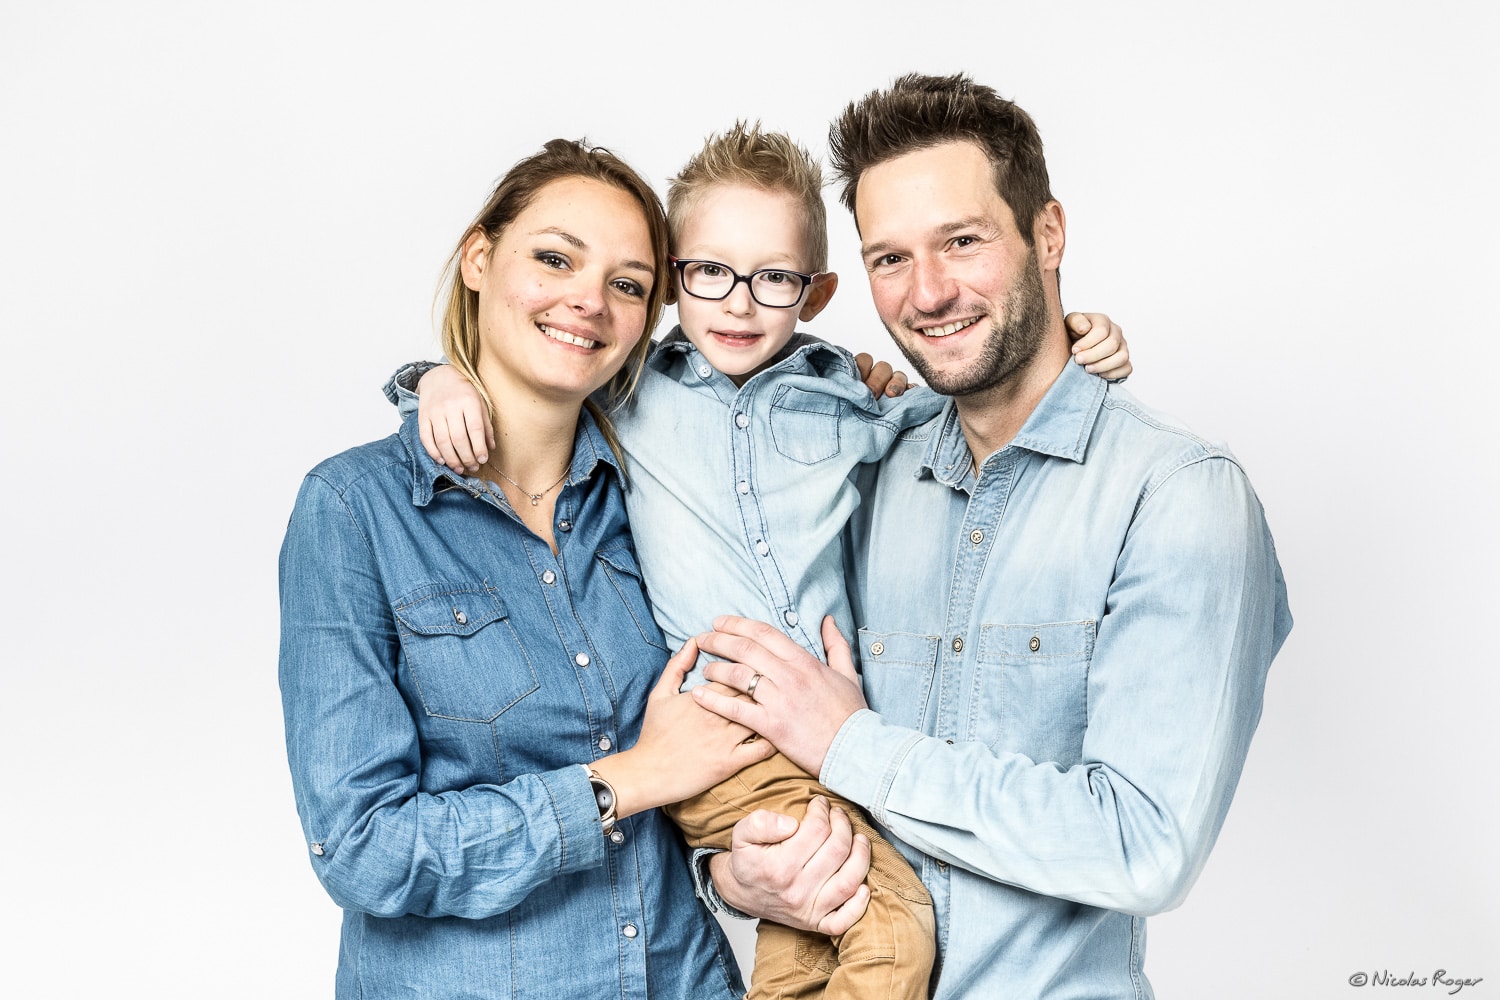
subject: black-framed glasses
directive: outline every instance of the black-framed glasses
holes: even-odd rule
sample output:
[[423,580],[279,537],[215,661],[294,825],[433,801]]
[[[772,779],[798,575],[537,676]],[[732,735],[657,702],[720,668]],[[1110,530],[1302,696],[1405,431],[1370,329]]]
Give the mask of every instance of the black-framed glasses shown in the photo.
[[759,269],[743,276],[726,265],[715,261],[669,257],[670,263],[679,271],[683,291],[697,298],[708,300],[721,300],[729,296],[739,283],[745,282],[753,300],[762,306],[774,308],[791,308],[799,303],[805,291],[822,274],[809,274],[786,269],[770,268]]

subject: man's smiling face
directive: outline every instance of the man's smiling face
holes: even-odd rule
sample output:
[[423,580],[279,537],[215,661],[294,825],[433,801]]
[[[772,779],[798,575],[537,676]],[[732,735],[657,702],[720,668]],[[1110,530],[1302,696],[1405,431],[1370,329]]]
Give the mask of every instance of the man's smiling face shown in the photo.
[[1036,249],[1024,239],[1010,207],[995,188],[991,166],[982,149],[969,141],[957,141],[911,152],[873,166],[859,178],[854,210],[863,242],[862,253],[877,312],[904,354],[927,384],[945,395],[965,396],[997,386],[1035,359],[1049,332],[1048,306]]

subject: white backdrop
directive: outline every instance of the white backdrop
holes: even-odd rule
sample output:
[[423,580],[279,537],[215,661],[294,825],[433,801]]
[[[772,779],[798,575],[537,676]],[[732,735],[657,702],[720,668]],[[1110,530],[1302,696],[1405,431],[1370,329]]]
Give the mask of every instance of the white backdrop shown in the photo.
[[[846,102],[906,71],[969,71],[1034,113],[1070,224],[1064,304],[1109,311],[1131,336],[1137,396],[1230,443],[1252,473],[1277,539],[1298,624],[1272,671],[1263,721],[1218,848],[1184,907],[1152,920],[1148,970],[1162,997],[1345,997],[1356,971],[1484,976],[1462,996],[1500,996],[1500,809],[1485,777],[1497,751],[1495,418],[1486,393],[1494,382],[1497,81],[1490,59],[1500,36],[1492,3],[1250,3],[866,3],[835,13],[807,4],[17,3],[0,3],[0,308],[11,406],[1,439],[5,646],[0,672],[0,747],[9,777],[0,841],[3,992],[16,998],[113,995],[128,983],[155,997],[329,997],[339,914],[312,876],[292,806],[276,683],[276,553],[301,473],[325,456],[394,428],[378,386],[399,361],[437,355],[430,310],[440,264],[497,175],[555,134],[613,146],[660,187],[706,133],[745,115],[791,132],[822,154],[827,123]],[[894,358],[869,304],[847,215],[835,208],[832,241],[844,289],[811,331]]]

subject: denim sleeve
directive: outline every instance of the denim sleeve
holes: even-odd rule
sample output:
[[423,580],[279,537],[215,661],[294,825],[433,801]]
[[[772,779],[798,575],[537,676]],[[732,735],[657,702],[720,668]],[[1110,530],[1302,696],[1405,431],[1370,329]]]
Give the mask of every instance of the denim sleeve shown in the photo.
[[518,777],[504,784],[426,791],[419,789],[422,754],[416,722],[396,683],[399,641],[371,547],[342,495],[316,474],[304,480],[280,555],[281,640],[279,670],[289,759],[297,807],[315,871],[331,897],[342,907],[384,917],[407,914],[480,918],[509,910],[539,885],[563,873],[595,867],[603,863],[605,844],[586,768],[580,765]]
[[1144,916],[1179,905],[1205,862],[1226,815],[1260,712],[1267,668],[1291,626],[1281,573],[1259,503],[1239,467],[1225,458],[1209,458],[1178,467],[1144,497],[1123,543],[1087,675],[1088,717],[1081,762],[1067,770],[975,743],[954,744],[891,724],[867,709],[850,718],[836,736],[820,776],[825,786],[869,808],[895,835],[924,852],[995,880],[1056,897]]
[[403,420],[417,409],[419,397],[416,391],[419,380],[429,371],[439,366],[441,362],[418,361],[404,365],[397,370],[383,387],[384,394],[391,403],[398,406],[399,417]]

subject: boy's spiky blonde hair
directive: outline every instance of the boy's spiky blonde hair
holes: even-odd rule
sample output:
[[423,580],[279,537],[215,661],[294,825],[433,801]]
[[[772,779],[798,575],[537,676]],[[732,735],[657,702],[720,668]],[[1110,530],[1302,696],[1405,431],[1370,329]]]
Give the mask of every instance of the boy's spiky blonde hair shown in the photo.
[[828,242],[826,210],[822,194],[823,181],[821,168],[808,151],[784,133],[762,131],[759,123],[738,122],[729,130],[709,136],[702,147],[669,182],[666,213],[673,247],[679,243],[686,221],[705,191],[717,185],[745,184],[790,195],[800,204],[804,215],[804,268],[817,273],[827,269]]

